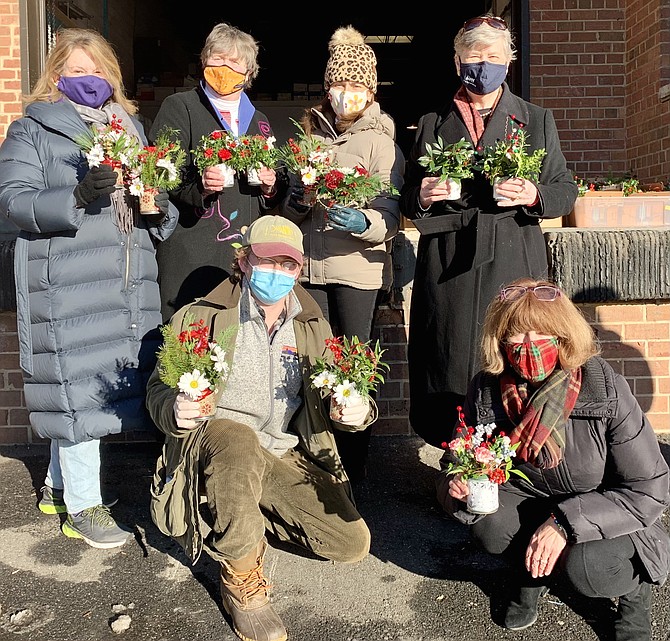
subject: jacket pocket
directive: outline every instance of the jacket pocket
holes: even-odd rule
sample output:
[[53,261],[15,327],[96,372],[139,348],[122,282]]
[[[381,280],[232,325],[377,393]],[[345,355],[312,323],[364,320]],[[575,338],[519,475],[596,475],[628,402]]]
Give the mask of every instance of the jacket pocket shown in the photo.
[[162,453],[157,462],[152,484],[150,489],[151,497],[150,511],[153,522],[163,534],[173,537],[180,537],[186,533],[187,527],[187,477],[184,471],[184,461],[171,471],[167,468],[165,460],[165,452]]

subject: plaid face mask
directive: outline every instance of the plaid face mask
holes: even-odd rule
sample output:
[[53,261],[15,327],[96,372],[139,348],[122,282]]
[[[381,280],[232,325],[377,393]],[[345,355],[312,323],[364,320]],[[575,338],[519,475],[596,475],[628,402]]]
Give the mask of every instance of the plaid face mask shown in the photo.
[[554,337],[534,341],[526,340],[522,343],[505,343],[505,352],[507,359],[511,366],[519,376],[531,383],[538,383],[546,379],[554,370],[558,362],[558,340]]

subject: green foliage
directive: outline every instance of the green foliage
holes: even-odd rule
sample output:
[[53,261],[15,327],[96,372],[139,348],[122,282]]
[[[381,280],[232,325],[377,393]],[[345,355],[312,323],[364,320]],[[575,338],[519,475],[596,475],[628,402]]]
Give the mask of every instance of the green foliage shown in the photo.
[[438,136],[437,141],[433,144],[426,143],[426,154],[418,158],[417,162],[426,169],[427,174],[439,177],[441,182],[450,179],[460,180],[473,177],[474,157],[474,150],[471,144],[462,138],[457,142],[450,144],[445,144],[442,138]]
[[328,391],[332,391],[339,385],[343,385],[347,381],[354,384],[357,392],[362,396],[369,396],[372,391],[376,389],[377,385],[384,382],[383,371],[388,371],[389,367],[387,363],[381,361],[381,357],[385,351],[380,348],[378,340],[372,348],[370,341],[363,343],[355,335],[350,340],[345,336],[326,339],[325,358],[317,358],[311,377],[313,386]]
[[528,155],[528,145],[525,128],[518,128],[505,140],[498,140],[495,145],[485,147],[479,154],[479,159],[477,163],[478,168],[489,180],[493,184],[497,178],[509,178],[514,177],[537,181],[540,173],[543,160],[546,155],[546,148],[537,149]]
[[169,191],[177,187],[181,182],[181,170],[186,161],[186,153],[178,139],[179,130],[164,126],[157,135],[154,145],[145,147],[137,154],[137,167],[136,174],[144,187],[161,188]]
[[160,380],[169,387],[178,389],[180,380],[183,375],[197,370],[206,377],[212,389],[218,383],[223,381],[228,374],[230,354],[229,344],[237,330],[236,326],[229,327],[217,334],[212,342],[209,338],[209,328],[202,319],[197,321],[191,313],[185,315],[183,323],[184,330],[178,332],[169,324],[162,325],[160,329],[164,341],[157,352]]

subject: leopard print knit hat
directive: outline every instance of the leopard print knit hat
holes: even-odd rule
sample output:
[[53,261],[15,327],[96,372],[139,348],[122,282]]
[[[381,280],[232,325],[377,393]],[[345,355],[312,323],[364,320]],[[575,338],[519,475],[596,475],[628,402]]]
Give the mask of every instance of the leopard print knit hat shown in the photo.
[[375,54],[372,48],[364,43],[364,36],[350,25],[337,29],[332,36],[328,46],[330,53],[324,76],[324,85],[326,92],[333,83],[349,81],[362,83],[374,93],[377,89],[377,73],[376,66],[377,62]]

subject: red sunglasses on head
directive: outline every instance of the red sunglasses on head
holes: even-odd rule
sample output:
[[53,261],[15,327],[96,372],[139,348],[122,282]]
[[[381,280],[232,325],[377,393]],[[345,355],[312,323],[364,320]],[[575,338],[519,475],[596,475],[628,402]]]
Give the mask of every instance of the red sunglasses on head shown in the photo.
[[501,17],[487,16],[479,16],[465,21],[463,25],[463,30],[468,31],[476,28],[484,24],[486,24],[491,27],[500,30],[507,30],[508,28],[506,23]]

